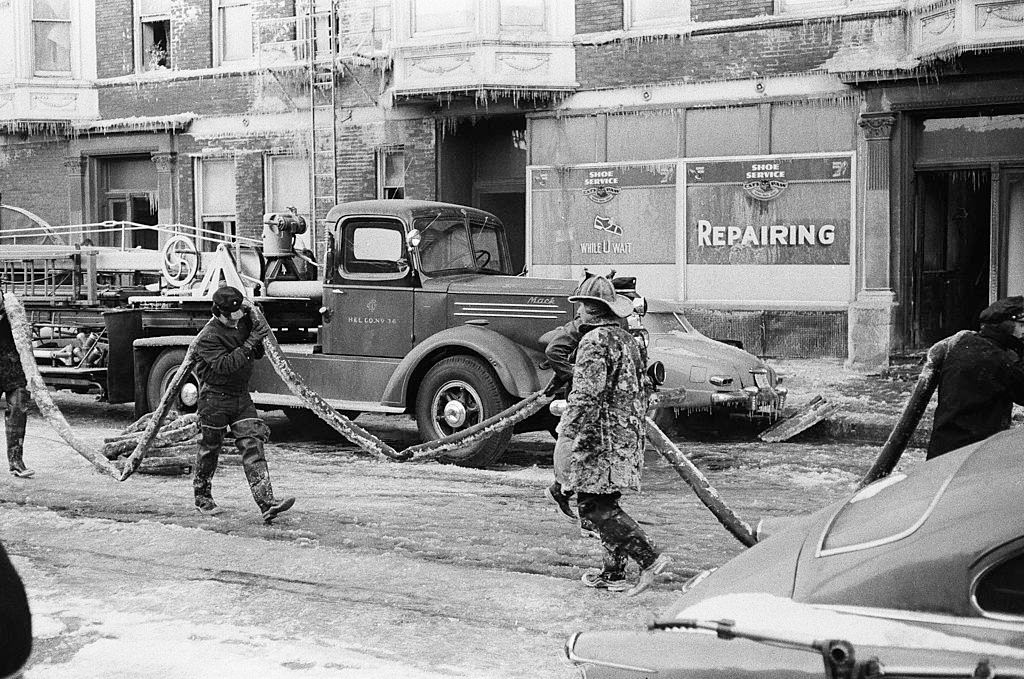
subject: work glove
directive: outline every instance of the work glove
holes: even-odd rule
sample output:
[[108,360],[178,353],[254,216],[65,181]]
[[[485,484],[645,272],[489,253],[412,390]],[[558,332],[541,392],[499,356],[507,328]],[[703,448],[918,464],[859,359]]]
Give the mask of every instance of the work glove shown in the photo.
[[272,331],[269,325],[262,314],[258,314],[250,311],[250,317],[252,324],[251,336],[255,336],[260,340],[271,335]]

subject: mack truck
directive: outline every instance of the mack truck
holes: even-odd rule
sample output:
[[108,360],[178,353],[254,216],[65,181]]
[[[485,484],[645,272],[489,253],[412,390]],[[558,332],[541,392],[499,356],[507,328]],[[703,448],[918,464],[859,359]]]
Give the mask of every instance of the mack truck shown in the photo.
[[[158,263],[145,264],[152,253],[130,247],[131,233],[147,227],[109,222],[90,227],[102,233],[121,228],[121,246],[58,243],[90,229],[66,229],[48,244],[0,244],[0,283],[21,296],[34,322],[37,363],[50,387],[99,392],[109,403],[134,402],[138,416],[155,408],[185,356],[186,347],[210,317],[210,296],[224,282],[244,289],[263,310],[290,365],[330,405],[352,418],[361,413],[413,414],[422,440],[438,439],[480,422],[545,386],[553,375],[543,354],[542,334],[573,319],[574,307],[568,300],[578,281],[528,277],[512,271],[504,227],[494,215],[466,206],[419,200],[374,200],[339,204],[326,215],[329,228],[319,261],[294,251],[293,241],[306,225],[295,213],[266,215],[262,242],[240,238],[203,248],[204,234],[192,227],[175,227],[164,235]],[[671,303],[653,334],[639,331],[652,361],[662,361],[667,373],[666,389],[685,387],[685,409],[723,409],[755,418],[774,419],[784,406],[785,394],[774,372],[756,357],[700,335]],[[290,419],[304,425],[315,419],[279,378],[268,361],[258,361],[250,383],[254,403],[262,409],[283,409]],[[500,459],[514,432],[507,429],[477,444],[471,452],[451,460],[466,466],[485,467]],[[200,382],[189,374],[174,406],[184,412],[196,408]],[[555,417],[543,410],[516,430],[554,429]],[[670,422],[680,408],[660,410],[658,422]]]

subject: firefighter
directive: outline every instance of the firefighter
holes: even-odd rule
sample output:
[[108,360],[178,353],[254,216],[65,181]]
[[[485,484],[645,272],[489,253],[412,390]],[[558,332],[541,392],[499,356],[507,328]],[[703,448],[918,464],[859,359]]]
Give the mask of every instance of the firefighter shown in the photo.
[[32,402],[16,346],[14,342],[10,321],[4,311],[2,294],[0,296],[0,390],[4,393],[6,400],[5,422],[6,446],[10,473],[19,478],[31,478],[35,472],[26,467],[23,458],[23,451],[28,409]]
[[[573,369],[577,348],[583,335],[592,328],[583,324],[578,315],[573,320],[543,335],[539,340],[546,345],[545,354],[548,362],[554,373],[554,378],[547,390],[549,394],[567,394],[571,387]],[[578,518],[571,505],[572,492],[564,490],[573,441],[562,434],[560,424],[556,429],[556,441],[553,457],[554,482],[545,490],[545,496],[556,505],[561,513],[571,520]],[[635,277],[614,277],[614,271],[608,275],[615,290],[631,300],[636,297],[635,284]],[[588,522],[581,521],[581,532],[584,537],[596,537],[596,533]]]
[[1013,403],[1024,405],[1024,301],[1024,297],[1014,296],[995,301],[979,314],[980,332],[962,331],[942,341],[947,346],[938,375],[938,400],[926,459],[931,459],[1009,428]]
[[[611,282],[605,277],[593,276],[586,279],[569,301],[580,303],[580,321],[590,328],[579,342],[566,412],[561,423],[562,434],[573,440],[564,489],[576,493],[580,516],[594,526],[605,550],[604,567],[586,572],[581,579],[586,586],[626,592],[630,597],[646,589],[671,561],[670,556],[660,553],[641,527],[618,505],[623,489],[639,489],[642,469],[649,393],[645,366],[640,349],[630,333],[621,327],[621,320],[632,313],[632,301],[616,292]],[[631,586],[626,579],[627,557],[633,559],[640,566],[640,578]]]
[[213,294],[212,318],[197,336],[197,357],[196,370],[201,382],[198,406],[202,435],[193,483],[196,509],[210,516],[220,511],[212,496],[212,481],[225,434],[229,431],[235,436],[235,444],[242,457],[243,468],[253,496],[265,522],[269,523],[279,514],[291,508],[296,498],[280,500],[274,496],[267,462],[264,453],[264,445],[269,439],[269,428],[259,417],[250,397],[248,385],[255,361],[263,357],[262,339],[270,334],[271,330],[263,318],[249,313],[241,291],[226,285]]

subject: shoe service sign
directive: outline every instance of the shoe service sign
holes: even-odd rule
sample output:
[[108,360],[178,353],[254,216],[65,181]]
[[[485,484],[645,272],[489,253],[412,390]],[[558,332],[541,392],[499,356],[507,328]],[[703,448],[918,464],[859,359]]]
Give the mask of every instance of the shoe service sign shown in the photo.
[[630,164],[572,167],[531,167],[532,260],[534,264],[609,265],[634,264],[675,264],[675,234],[677,191],[677,165],[673,162],[646,165]]

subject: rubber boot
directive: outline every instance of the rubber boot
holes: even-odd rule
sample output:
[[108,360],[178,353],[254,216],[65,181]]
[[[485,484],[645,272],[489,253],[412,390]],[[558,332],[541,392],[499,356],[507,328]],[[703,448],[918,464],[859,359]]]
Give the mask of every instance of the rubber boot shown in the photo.
[[220,453],[225,431],[223,427],[202,426],[202,436],[197,457],[196,466],[193,483],[196,510],[207,515],[215,515],[219,513],[220,509],[212,498],[212,480],[217,468]]
[[269,524],[281,513],[291,508],[294,504],[296,498],[279,499],[275,498],[271,482],[268,465],[265,460],[259,460],[244,466],[244,470],[254,499],[262,514],[264,522]]
[[23,460],[23,445],[27,422],[27,412],[30,396],[25,388],[17,388],[7,394],[7,408],[5,412],[5,422],[6,444],[10,473],[18,478],[31,478],[35,472],[27,467]]

